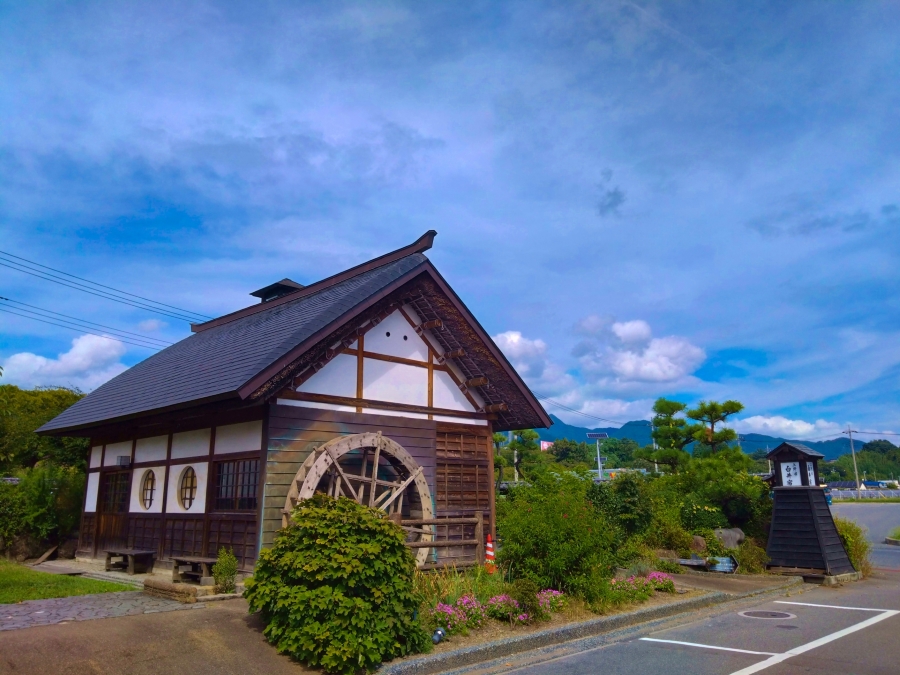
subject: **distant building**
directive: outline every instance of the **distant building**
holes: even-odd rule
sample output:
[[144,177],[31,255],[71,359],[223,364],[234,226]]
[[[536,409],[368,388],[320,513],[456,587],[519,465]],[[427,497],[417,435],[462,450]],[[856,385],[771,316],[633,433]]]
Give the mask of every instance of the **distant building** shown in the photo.
[[[857,488],[855,481],[836,481],[834,482],[829,482],[827,485],[828,488],[835,489],[849,489],[856,490]],[[859,489],[866,490],[867,488],[865,483],[861,482]]]

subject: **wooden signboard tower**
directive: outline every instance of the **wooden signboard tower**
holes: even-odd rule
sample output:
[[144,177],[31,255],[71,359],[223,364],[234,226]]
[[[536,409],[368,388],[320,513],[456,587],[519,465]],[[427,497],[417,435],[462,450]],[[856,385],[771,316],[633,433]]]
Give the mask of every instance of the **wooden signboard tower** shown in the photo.
[[774,502],[772,520],[767,549],[770,570],[790,574],[833,576],[855,572],[838,533],[822,488],[819,484],[818,461],[824,456],[801,444],[784,442],[766,456],[773,462]]

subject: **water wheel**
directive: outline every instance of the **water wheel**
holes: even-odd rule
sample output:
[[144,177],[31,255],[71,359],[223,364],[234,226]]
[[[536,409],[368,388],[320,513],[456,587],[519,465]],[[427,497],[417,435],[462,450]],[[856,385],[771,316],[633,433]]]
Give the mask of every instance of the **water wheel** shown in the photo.
[[[378,432],[351,435],[334,438],[313,451],[302,464],[290,486],[283,513],[283,525],[287,525],[291,513],[298,503],[319,491],[334,497],[345,496],[361,504],[378,509],[398,518],[413,519],[434,519],[434,512],[431,494],[422,469],[402,446]],[[407,541],[433,541],[433,535],[428,532],[430,527],[403,528],[408,532]],[[418,548],[416,552],[417,565],[422,566],[428,557],[429,548]]]

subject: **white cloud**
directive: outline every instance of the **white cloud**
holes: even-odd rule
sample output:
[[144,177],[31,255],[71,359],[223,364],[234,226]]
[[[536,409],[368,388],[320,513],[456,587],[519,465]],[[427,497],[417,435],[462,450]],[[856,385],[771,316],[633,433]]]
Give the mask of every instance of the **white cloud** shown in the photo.
[[609,350],[609,362],[614,373],[623,379],[655,382],[672,382],[690,374],[706,359],[704,350],[692,344],[684,338],[671,336],[652,339],[647,347],[639,351],[625,350]]
[[525,337],[518,331],[507,331],[492,337],[494,340],[522,377],[540,378],[547,363],[547,345],[543,340],[537,339],[533,340]]
[[547,352],[547,345],[543,340],[524,337],[520,331],[507,331],[494,336],[493,339],[510,361],[518,373],[530,386],[544,395],[552,395],[572,389],[575,385],[574,379],[558,364],[549,359]]
[[651,330],[649,325],[646,321],[640,320],[635,320],[624,322],[617,322],[612,325],[612,330],[622,341],[627,343],[636,342],[643,342],[649,340],[651,336]]
[[591,336],[576,346],[573,353],[580,361],[584,373],[601,378],[596,384],[661,383],[677,382],[690,375],[702,364],[706,357],[705,351],[684,337],[676,336],[653,338],[650,325],[645,320],[635,320],[611,323],[597,316],[589,316],[577,324],[576,331]]
[[150,319],[142,321],[138,324],[139,329],[143,331],[152,332],[160,330],[168,326],[167,322],[157,319]]
[[793,439],[808,439],[831,435],[836,436],[840,435],[842,428],[839,424],[820,419],[812,423],[801,420],[794,420],[781,416],[773,416],[758,415],[734,421],[733,428],[737,431],[744,433],[756,433]]
[[128,368],[118,360],[126,353],[125,345],[117,340],[91,335],[83,335],[74,339],[70,350],[58,355],[55,360],[28,352],[17,353],[6,359],[3,364],[4,381],[26,387],[49,385],[72,386],[86,391],[90,391]]

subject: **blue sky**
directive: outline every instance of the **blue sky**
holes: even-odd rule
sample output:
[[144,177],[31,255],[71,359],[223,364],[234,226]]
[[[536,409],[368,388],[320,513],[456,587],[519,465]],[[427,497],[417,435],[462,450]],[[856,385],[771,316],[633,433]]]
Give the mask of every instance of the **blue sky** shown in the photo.
[[[430,256],[538,392],[591,415],[622,421],[647,416],[654,397],[738,399],[747,405],[738,429],[819,438],[850,422],[858,428],[900,431],[900,287],[900,123],[899,5],[890,3],[518,2],[503,3],[5,3],[0,16],[0,249],[128,291],[214,316],[249,303],[248,292],[285,276],[306,283],[408,243],[430,228],[440,232]],[[147,350],[0,314],[0,358],[7,382],[93,387],[150,354]],[[187,335],[187,324],[88,296],[0,267],[0,296],[171,341]],[[586,424],[590,419],[547,406],[568,422]]]

